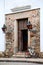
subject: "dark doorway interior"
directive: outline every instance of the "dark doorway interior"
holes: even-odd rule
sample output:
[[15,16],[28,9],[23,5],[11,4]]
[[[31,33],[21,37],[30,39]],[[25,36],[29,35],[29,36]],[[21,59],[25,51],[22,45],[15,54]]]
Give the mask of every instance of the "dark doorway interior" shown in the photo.
[[26,29],[22,30],[21,29],[22,35],[22,51],[27,51],[27,48],[28,44],[27,46],[28,42],[28,30],[24,30]]

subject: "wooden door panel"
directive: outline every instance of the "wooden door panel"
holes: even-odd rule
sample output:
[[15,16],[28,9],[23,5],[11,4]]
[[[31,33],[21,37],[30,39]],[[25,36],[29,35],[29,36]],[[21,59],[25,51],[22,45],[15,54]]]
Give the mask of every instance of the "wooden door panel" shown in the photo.
[[28,20],[29,19],[22,19],[18,20],[18,45],[20,52],[22,49],[22,42],[23,44],[22,39],[22,35],[21,30],[26,29],[27,29],[27,25],[26,24]]

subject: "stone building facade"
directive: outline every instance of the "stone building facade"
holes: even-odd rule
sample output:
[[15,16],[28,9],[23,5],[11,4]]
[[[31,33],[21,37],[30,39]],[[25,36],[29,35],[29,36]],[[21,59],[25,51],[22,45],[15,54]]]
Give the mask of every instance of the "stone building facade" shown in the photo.
[[[26,52],[26,50],[28,50],[29,47],[31,47],[34,48],[35,52],[39,53],[40,54],[40,8],[37,8],[37,9],[31,9],[32,10],[20,11],[20,12],[14,12],[15,13],[5,14],[5,24],[7,26],[7,29],[5,35],[6,42],[5,43],[6,43],[6,48],[5,51],[6,53],[8,53],[8,55],[14,55],[17,54],[18,52],[21,52],[23,54],[23,52]],[[30,30],[27,28],[27,22],[29,22],[30,21],[32,25],[32,30]],[[25,40],[27,40],[25,41]],[[25,43],[26,42],[26,43]]]

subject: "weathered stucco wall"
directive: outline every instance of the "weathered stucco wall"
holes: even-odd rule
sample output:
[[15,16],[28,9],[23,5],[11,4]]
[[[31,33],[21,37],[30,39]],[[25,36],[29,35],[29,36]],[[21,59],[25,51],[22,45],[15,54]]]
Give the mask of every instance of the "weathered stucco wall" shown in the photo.
[[[39,8],[38,9],[33,9],[33,10],[25,11],[25,12],[20,12],[20,13],[12,13],[12,14],[7,14],[5,15],[5,24],[6,24],[8,30],[10,28],[11,29],[12,28],[13,29],[11,34],[7,34],[5,35],[5,39],[6,39],[6,50],[5,51],[8,52],[9,54],[10,55],[11,52],[11,55],[12,55],[12,53],[14,53],[15,51],[14,49],[17,49],[16,47],[17,47],[17,44],[18,44],[18,40],[17,40],[17,28],[15,23],[15,19],[17,23],[17,19],[28,18],[28,20],[31,22],[33,28],[32,31],[30,32],[30,45],[31,47],[34,47],[36,52],[38,52],[38,53],[40,52],[40,9]],[[17,51],[17,50],[16,51]]]

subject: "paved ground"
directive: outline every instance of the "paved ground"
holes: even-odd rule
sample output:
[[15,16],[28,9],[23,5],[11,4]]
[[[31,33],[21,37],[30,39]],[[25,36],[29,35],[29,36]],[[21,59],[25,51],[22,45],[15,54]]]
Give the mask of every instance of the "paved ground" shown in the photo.
[[43,59],[39,58],[0,58],[0,65],[43,65],[42,62],[43,64]]
[[34,62],[39,63],[43,63],[43,58],[0,58],[0,61],[7,62],[5,61],[10,62],[17,62],[15,61],[22,62],[20,61],[27,62]]
[[43,65],[43,64],[32,63],[22,62],[0,62],[0,65]]

